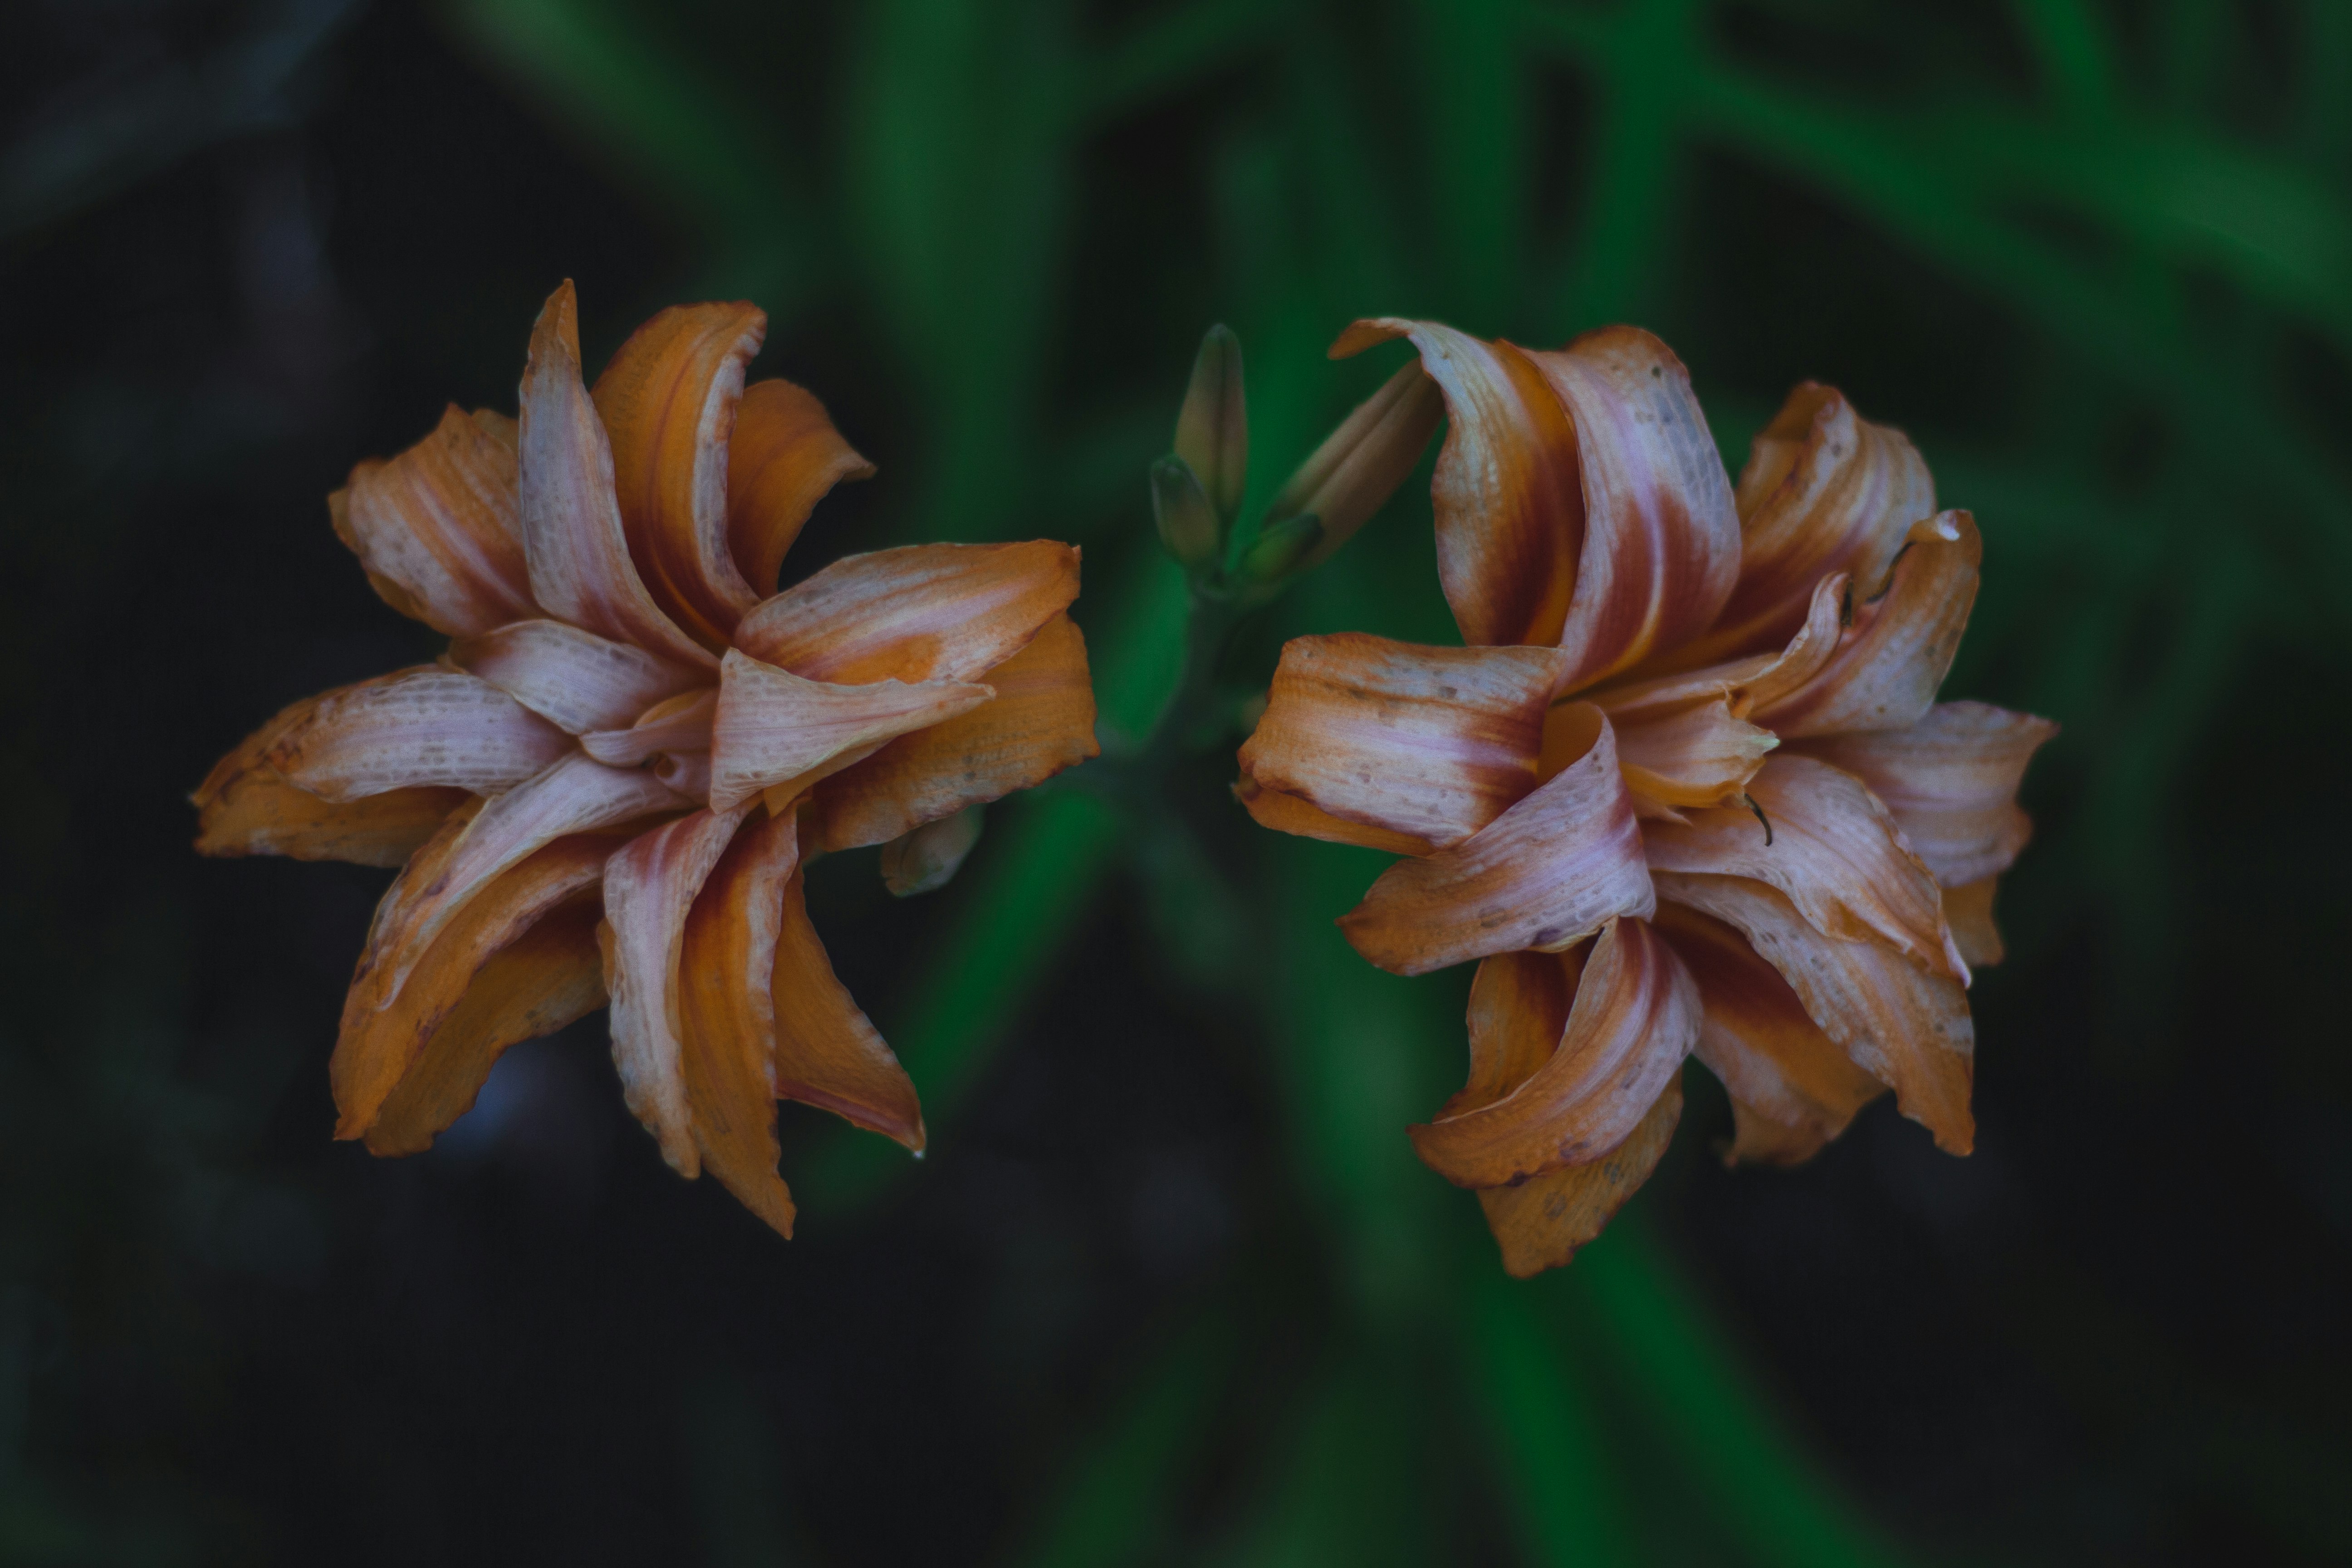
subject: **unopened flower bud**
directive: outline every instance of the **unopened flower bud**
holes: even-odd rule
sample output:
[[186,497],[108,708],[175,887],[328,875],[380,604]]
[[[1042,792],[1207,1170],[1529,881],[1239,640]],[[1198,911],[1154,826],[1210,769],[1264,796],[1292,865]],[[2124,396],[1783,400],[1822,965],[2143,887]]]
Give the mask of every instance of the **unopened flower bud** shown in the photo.
[[1270,517],[1309,512],[1321,519],[1321,536],[1309,565],[1329,555],[1380,509],[1412,471],[1444,415],[1444,400],[1437,387],[1416,363],[1405,366],[1349,416],[1296,472],[1268,509]]
[[1220,323],[1205,334],[1195,360],[1188,393],[1177,423],[1173,451],[1189,464],[1218,516],[1229,523],[1238,508],[1245,487],[1248,441],[1241,348],[1236,335]]
[[1201,565],[1215,555],[1221,543],[1222,523],[1192,468],[1184,457],[1172,455],[1155,461],[1150,471],[1152,505],[1160,539],[1171,556],[1188,570]]
[[1318,547],[1324,538],[1324,528],[1318,518],[1311,514],[1288,517],[1268,525],[1240,563],[1243,577],[1262,584],[1270,583],[1297,569]]
[[982,835],[982,807],[974,805],[945,818],[928,823],[884,844],[880,852],[880,869],[889,893],[903,898],[935,890],[951,879]]

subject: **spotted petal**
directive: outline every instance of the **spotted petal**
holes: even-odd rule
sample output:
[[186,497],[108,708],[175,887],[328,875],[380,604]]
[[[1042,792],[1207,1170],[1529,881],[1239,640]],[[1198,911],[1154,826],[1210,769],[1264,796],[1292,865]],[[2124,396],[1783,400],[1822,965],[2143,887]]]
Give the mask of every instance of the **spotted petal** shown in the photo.
[[605,871],[604,927],[600,932],[606,987],[610,994],[613,1053],[628,1108],[656,1138],[666,1163],[688,1178],[699,1173],[699,1146],[695,1139],[682,1052],[681,965],[688,912],[750,808],[740,806],[729,811],[703,810],[640,835],[613,855]]
[[465,790],[435,786],[394,790],[345,804],[331,802],[287,781],[266,759],[280,740],[305,723],[324,701],[355,688],[343,688],[289,706],[220,761],[189,798],[199,813],[198,852],[210,856],[283,855],[305,860],[337,859],[380,867],[398,867],[428,840],[451,811],[469,798]]
[[551,296],[533,331],[521,392],[520,453],[520,520],[532,593],[546,613],[608,639],[634,645],[662,658],[697,667],[715,666],[717,657],[677,626],[650,595],[634,563],[615,494],[614,458],[607,434],[581,377],[574,291],[568,279]]
[[1935,973],[1967,982],[1968,973],[1944,926],[1936,879],[1902,837],[1890,813],[1858,780],[1810,757],[1776,755],[1757,774],[1747,790],[1763,816],[1738,807],[1694,810],[1684,824],[1652,823],[1643,830],[1648,859],[1653,870],[1750,877],[1780,889],[1823,935],[1851,942],[1876,941]]
[[2015,798],[2031,757],[2058,729],[2049,721],[1975,701],[1932,706],[1920,721],[1907,728],[1826,736],[1797,742],[1797,749],[1862,780],[1888,808],[1906,837],[1945,888],[1951,889],[1990,878],[2010,868],[2032,834],[2032,822]]
[[810,679],[730,649],[724,663],[712,735],[710,799],[715,806],[728,808],[771,786],[800,780],[793,795],[816,781],[829,764],[835,771],[872,753],[886,741],[970,711],[997,695],[991,686],[948,680],[928,680],[908,684],[894,679],[851,686]]
[[1073,603],[1078,592],[1080,556],[1076,548],[1046,540],[996,545],[933,544],[904,547],[844,558],[761,605],[737,628],[736,644],[744,654],[814,680],[856,685],[894,679],[907,683],[972,679],[1024,647],[1045,624]]
[[1470,837],[1424,858],[1402,860],[1382,874],[1360,905],[1339,922],[1347,937],[1368,960],[1396,973],[1418,974],[1467,960],[1524,949],[1556,951],[1585,939],[1618,915],[1647,916],[1654,905],[1638,829],[1605,718],[1587,705],[1580,705],[1591,737],[1578,759]]
[[[1417,1152],[1436,1172],[1460,1185],[1494,1188],[1570,1165],[1589,1164],[1627,1142],[1649,1112],[1697,1037],[1701,1008],[1696,986],[1674,952],[1640,920],[1616,919],[1605,925],[1576,985],[1554,1051],[1516,1088],[1490,1103],[1451,1110],[1410,1131]],[[1508,968],[1559,963],[1541,954],[1513,954]],[[1528,990],[1516,978],[1507,984],[1515,993]]]
[[468,416],[451,405],[430,436],[393,459],[363,461],[353,469],[346,487],[330,497],[330,512],[337,536],[357,555],[378,594],[396,609],[449,636],[475,633],[536,614],[522,542],[517,499],[517,458],[512,429],[495,416]]
[[806,912],[802,876],[796,872],[786,886],[772,976],[773,1010],[776,1022],[776,1091],[780,1097],[817,1106],[919,1152],[927,1136],[915,1089],[889,1047],[837,980]]
[[416,786],[455,787],[485,795],[503,792],[530,778],[570,750],[570,738],[495,686],[462,671],[426,666],[369,680],[323,696],[272,744],[263,761],[287,781],[328,801],[345,802]]
[[1477,1196],[1507,1273],[1522,1279],[1569,1263],[1577,1250],[1597,1237],[1612,1217],[1650,1177],[1670,1144],[1684,1105],[1680,1072],[1673,1074],[1631,1135],[1614,1150],[1588,1163],[1565,1166],[1515,1185],[1479,1189]]
[[1546,711],[1567,658],[1556,649],[1528,647],[1432,648],[1360,634],[1295,638],[1284,647],[1265,713],[1239,756],[1241,770],[1258,789],[1302,798],[1324,813],[1441,847],[1460,843],[1534,789]]
[[1741,546],[1731,491],[1683,365],[1660,340],[1634,327],[1612,327],[1583,334],[1560,351],[1531,353],[1503,342],[1486,343],[1436,323],[1385,319],[1356,322],[1332,350],[1342,356],[1395,337],[1409,337],[1446,398],[1451,423],[1433,480],[1441,581],[1467,643],[1557,644],[1570,656],[1562,690],[1578,690],[1694,638],[1710,625],[1734,589]]
[[641,326],[615,354],[595,384],[593,401],[611,440],[616,498],[633,560],[654,599],[678,626],[713,650],[723,647],[737,623],[759,600],[735,563],[729,540],[730,442],[742,393],[745,367],[765,340],[766,318],[756,307],[740,302],[670,307]]
[[1744,878],[1658,872],[1655,877],[1661,900],[1688,906],[1737,928],[1755,951],[1786,979],[1816,1026],[1858,1066],[1895,1089],[1901,1113],[1928,1127],[1940,1149],[1963,1155],[1972,1149],[1974,1124],[1969,1108],[1974,1037],[1964,992],[1956,981],[1926,971],[1874,942],[1826,938],[1776,889]]
[[1696,977],[1705,1013],[1695,1051],[1725,1085],[1734,1103],[1736,1138],[1726,1163],[1799,1163],[1840,1135],[1863,1106],[1884,1091],[1884,1085],[1857,1065],[1813,1023],[1799,995],[1737,929],[1686,905],[1662,900],[1653,922]]
[[1801,685],[1786,694],[1758,701],[1749,717],[1787,739],[1862,731],[1901,729],[1916,722],[1927,711],[1955,655],[1977,591],[1982,546],[1972,519],[1966,511],[1948,511],[1911,527],[1883,595],[1858,606],[1833,655]]
[[957,716],[892,740],[872,754],[818,784],[804,812],[814,846],[833,850],[893,840],[914,828],[1027,788],[1100,752],[1094,732],[1096,711],[1083,636],[1066,615],[1056,615],[1026,647],[984,674],[996,696]]
[[625,727],[660,700],[709,680],[709,672],[664,660],[631,645],[602,637],[562,622],[542,618],[514,622],[484,634],[455,639],[446,657],[455,666],[488,681],[570,734]]

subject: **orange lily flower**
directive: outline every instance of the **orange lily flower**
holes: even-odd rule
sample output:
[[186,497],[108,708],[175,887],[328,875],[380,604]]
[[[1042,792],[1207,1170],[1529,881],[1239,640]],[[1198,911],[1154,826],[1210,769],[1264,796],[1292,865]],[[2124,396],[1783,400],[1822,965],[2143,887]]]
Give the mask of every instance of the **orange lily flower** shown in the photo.
[[1979,539],[1968,512],[1937,510],[1927,465],[1900,432],[1863,420],[1834,389],[1804,384],[1760,437],[1734,491],[1682,364],[1655,336],[1626,326],[1589,332],[1558,352],[1530,352],[1424,321],[1359,321],[1334,347],[1335,357],[1404,336],[1445,398],[1451,426],[1433,479],[1440,577],[1467,647],[1423,647],[1357,634],[1297,638],[1285,647],[1263,718],[1240,753],[1242,801],[1265,826],[1402,854],[1340,926],[1365,958],[1403,975],[1479,959],[1470,999],[1468,1083],[1411,1137],[1425,1163],[1479,1195],[1509,1270],[1523,1277],[1565,1262],[1650,1175],[1679,1118],[1683,1058],[1695,1052],[1727,1086],[1737,1118],[1729,1160],[1792,1163],[1811,1157],[1885,1089],[1951,1153],[1972,1147],[1969,966],[1998,961],[1992,891],[2031,832],[2014,796],[2029,759],[2055,726],[1976,702],[1936,704],[1979,584]]
[[916,1091],[887,1045],[836,979],[803,907],[802,862],[825,851],[884,842],[894,885],[940,881],[972,839],[968,811],[1097,754],[1085,643],[1066,612],[1079,590],[1079,551],[1057,542],[913,546],[846,558],[776,594],[781,562],[817,501],[839,480],[872,474],[809,392],[782,379],[743,384],[766,318],[742,302],[669,308],[638,329],[589,391],[581,375],[573,289],[567,280],[546,303],[530,338],[518,419],[451,408],[425,439],[391,460],[362,462],[330,503],[335,528],[388,604],[452,638],[442,660],[340,689],[288,708],[222,761],[194,795],[207,855],[280,854],[404,868],[379,906],[344,1008],[331,1070],[341,1137],[385,1155],[420,1152],[468,1109],[501,1051],[607,1004],[624,1096],[674,1169],[691,1178],[704,1167],[778,1232],[790,1236],[794,1206],[777,1171],[776,1100],[801,1100],[920,1151],[926,1135]]

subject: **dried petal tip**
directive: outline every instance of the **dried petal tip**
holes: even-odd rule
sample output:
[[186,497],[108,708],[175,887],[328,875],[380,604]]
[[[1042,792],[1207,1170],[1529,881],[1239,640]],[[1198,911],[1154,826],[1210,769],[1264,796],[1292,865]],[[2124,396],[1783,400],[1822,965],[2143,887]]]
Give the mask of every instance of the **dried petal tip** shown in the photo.
[[1190,467],[1220,518],[1230,522],[1239,506],[1245,487],[1248,441],[1241,347],[1234,332],[1219,323],[1205,334],[1195,360],[1188,392],[1177,423],[1172,451]]
[[906,898],[935,890],[950,882],[982,836],[983,807],[974,805],[947,817],[925,824],[885,844],[880,850],[880,868],[887,889],[896,897]]
[[1150,475],[1154,520],[1161,543],[1177,562],[1188,570],[1205,564],[1215,555],[1221,543],[1222,523],[1192,467],[1183,457],[1171,455],[1153,463]]
[[1348,416],[1295,473],[1268,509],[1275,519],[1307,513],[1321,519],[1322,534],[1306,564],[1314,564],[1332,553],[1383,505],[1412,470],[1444,413],[1444,398],[1435,384],[1417,363],[1406,365]]

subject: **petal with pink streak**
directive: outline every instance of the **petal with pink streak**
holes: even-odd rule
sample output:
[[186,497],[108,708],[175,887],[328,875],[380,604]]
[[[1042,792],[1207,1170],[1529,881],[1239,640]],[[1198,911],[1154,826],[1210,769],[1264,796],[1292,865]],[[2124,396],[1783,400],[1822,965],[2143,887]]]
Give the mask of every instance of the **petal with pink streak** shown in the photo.
[[328,801],[344,803],[401,788],[422,786],[457,787],[482,795],[502,793],[536,774],[571,749],[571,738],[492,684],[460,671],[426,666],[362,683],[322,699],[305,720],[278,740],[264,761],[286,780]]
[[625,727],[658,701],[710,680],[709,672],[666,661],[630,644],[613,641],[562,622],[542,618],[514,622],[482,634],[455,639],[446,657],[452,664],[495,685],[572,735]]
[[1578,759],[1467,839],[1424,858],[1402,860],[1381,874],[1360,904],[1339,921],[1348,939],[1369,961],[1395,973],[1416,974],[1492,954],[1525,949],[1556,951],[1584,940],[1618,915],[1646,916],[1654,906],[1637,826],[1607,721],[1596,710],[1583,707],[1592,739]]

